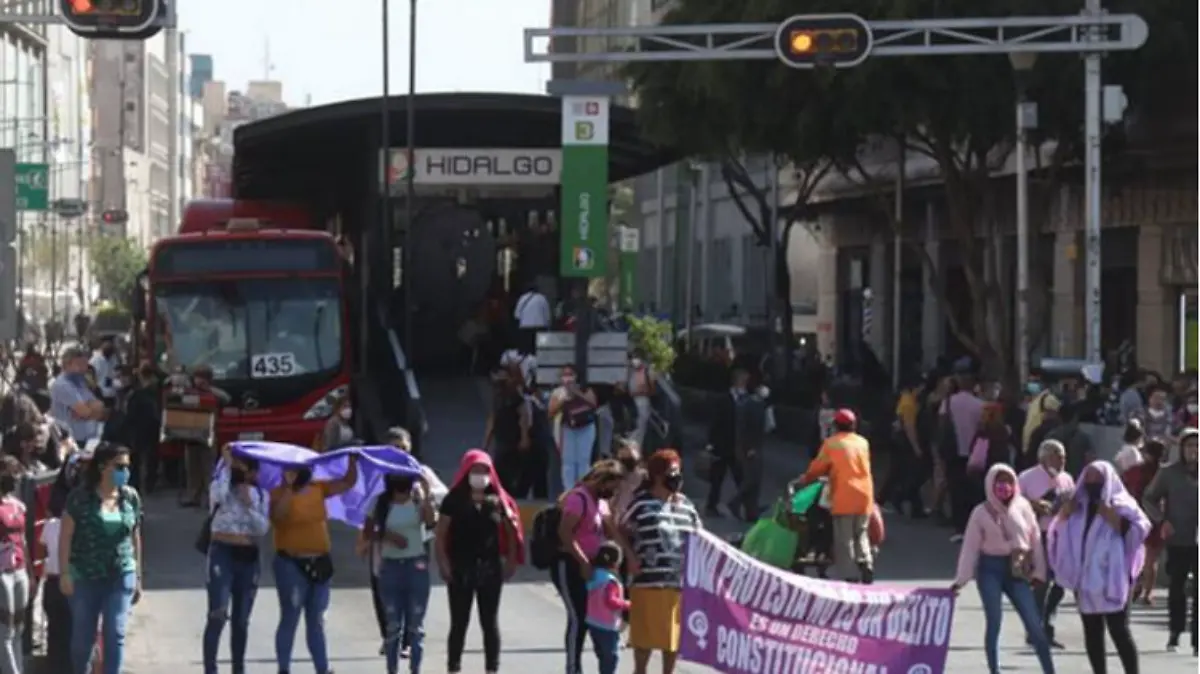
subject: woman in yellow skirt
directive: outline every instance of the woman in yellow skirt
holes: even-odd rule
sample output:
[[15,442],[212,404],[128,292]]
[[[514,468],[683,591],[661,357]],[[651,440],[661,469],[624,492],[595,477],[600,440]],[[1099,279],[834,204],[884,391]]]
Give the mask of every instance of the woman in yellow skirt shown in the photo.
[[674,450],[664,449],[654,453],[647,462],[648,481],[621,516],[621,526],[627,537],[630,581],[630,642],[634,649],[634,674],[645,674],[652,652],[662,652],[664,674],[673,674],[680,644],[682,564],[686,534],[702,527],[697,510],[681,491],[682,479],[680,457]]

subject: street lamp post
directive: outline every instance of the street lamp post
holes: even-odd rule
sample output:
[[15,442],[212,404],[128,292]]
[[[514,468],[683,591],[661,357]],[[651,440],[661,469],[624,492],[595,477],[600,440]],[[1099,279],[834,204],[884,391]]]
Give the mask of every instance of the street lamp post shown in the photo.
[[1037,54],[1033,52],[1013,52],[1008,55],[1015,74],[1017,97],[1015,110],[1016,132],[1015,180],[1016,184],[1017,287],[1016,318],[1016,359],[1018,374],[1023,382],[1028,376],[1030,340],[1029,329],[1029,220],[1027,155],[1028,149],[1028,131],[1037,127],[1037,104],[1026,99],[1026,77],[1036,64]]
[[412,258],[415,239],[415,168],[416,164],[415,145],[416,118],[415,113],[416,78],[417,0],[409,0],[409,15],[408,88],[405,107],[406,117],[406,129],[405,133],[408,168],[405,177],[405,233],[402,254],[404,293],[405,300],[404,341],[409,361],[413,358],[414,349],[413,340],[413,329],[415,305],[415,294],[412,287],[415,280],[413,269]]

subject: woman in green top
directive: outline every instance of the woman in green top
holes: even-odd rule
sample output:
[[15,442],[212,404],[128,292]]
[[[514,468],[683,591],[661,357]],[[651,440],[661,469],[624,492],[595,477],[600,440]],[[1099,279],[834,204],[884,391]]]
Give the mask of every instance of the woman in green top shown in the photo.
[[69,598],[72,615],[71,646],[73,674],[85,674],[91,671],[90,661],[97,627],[102,622],[103,674],[121,674],[127,619],[131,607],[140,594],[141,546],[140,524],[143,509],[137,491],[127,485],[130,474],[130,453],[127,447],[103,442],[96,449],[82,484],[69,494],[61,520],[59,551],[61,575],[59,580],[62,593]]
[[405,475],[386,475],[384,490],[377,498],[364,525],[364,533],[379,555],[378,584],[387,624],[385,644],[387,674],[397,674],[403,630],[410,648],[410,666],[412,674],[419,674],[423,651],[423,622],[430,594],[429,558],[426,537],[435,524],[436,513],[428,484]]

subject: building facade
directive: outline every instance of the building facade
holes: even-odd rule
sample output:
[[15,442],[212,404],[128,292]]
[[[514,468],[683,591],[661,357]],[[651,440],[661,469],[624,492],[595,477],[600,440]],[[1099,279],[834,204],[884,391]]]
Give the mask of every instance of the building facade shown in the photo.
[[[820,185],[821,216],[791,228],[787,249],[795,332],[814,335],[820,352],[837,357],[868,345],[885,365],[905,364],[900,370],[932,365],[940,355],[961,351],[947,312],[961,313],[969,302],[962,273],[964,262],[945,222],[946,212],[935,166],[911,159],[905,164],[910,185],[925,185],[906,191],[900,254],[888,219],[844,181],[832,179]],[[1138,170],[1123,170],[1122,157],[1106,157],[1102,247],[1102,344],[1105,351],[1131,346],[1139,364],[1165,372],[1197,365],[1197,169],[1195,152],[1178,157],[1179,148],[1196,147],[1195,104],[1187,120],[1139,120],[1137,126],[1155,133],[1138,133],[1131,154],[1139,158]],[[641,229],[637,286],[639,303],[681,317],[689,306],[704,318],[756,323],[765,316],[770,252],[751,231],[731,197],[717,167],[696,162],[662,169],[634,180],[636,205],[628,223]],[[1078,358],[1084,355],[1083,189],[1077,184],[1062,184],[1042,211],[1032,215],[1031,287],[1040,290],[1031,298],[1033,362],[1044,356]],[[597,27],[658,22],[671,5],[670,0],[554,0],[551,25]],[[1015,213],[1007,199],[990,260],[1007,295],[1015,295]],[[797,198],[785,170],[781,180],[764,158],[749,158],[745,167],[764,193],[773,192],[783,206]],[[608,64],[556,64],[555,77],[603,80],[616,76]],[[601,46],[596,40],[558,41],[551,48],[558,52],[593,51]],[[1011,165],[996,174],[998,194],[1014,191]],[[679,231],[687,232],[691,250],[681,249],[675,242]],[[895,158],[884,153],[879,162],[895,171]]]
[[203,194],[209,197],[232,197],[232,168],[234,152],[233,133],[242,124],[281,114],[289,109],[283,99],[283,86],[281,82],[266,80],[249,82],[245,91],[230,91],[223,81],[211,80],[203,83],[200,104],[204,113],[203,132],[210,141],[203,173]]

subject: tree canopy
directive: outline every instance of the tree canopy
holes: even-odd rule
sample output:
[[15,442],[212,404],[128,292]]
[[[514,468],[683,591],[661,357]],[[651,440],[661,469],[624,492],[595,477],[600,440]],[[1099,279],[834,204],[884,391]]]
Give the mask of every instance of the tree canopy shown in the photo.
[[[989,315],[1000,316],[999,325],[1008,324],[1008,303],[996,279],[987,279],[982,260],[993,251],[976,234],[979,223],[994,227],[996,191],[990,173],[1007,160],[1015,145],[1014,109],[1017,93],[1012,66],[1004,55],[942,57],[870,58],[855,68],[797,70],[769,61],[633,63],[624,69],[639,102],[639,120],[651,138],[699,157],[720,162],[727,181],[747,194],[756,190],[737,176],[744,156],[765,153],[809,182],[783,219],[804,219],[813,187],[829,169],[882,190],[890,189],[859,160],[867,149],[903,139],[907,151],[936,160],[943,179],[947,226],[956,236],[974,311],[965,325],[950,316],[951,327],[964,345],[985,361],[1004,361],[1011,352],[1004,329],[988,335]],[[1113,0],[1105,4],[1110,13],[1137,12],[1150,23],[1150,40],[1140,51],[1109,54],[1104,63],[1106,83],[1123,85],[1133,110],[1171,102],[1175,81],[1194,87],[1196,68],[1195,2],[1189,0]],[[1048,172],[1079,157],[1083,139],[1082,59],[1076,54],[1042,55],[1022,80],[1029,98],[1039,104],[1039,129],[1032,141],[1056,140],[1056,153]],[[971,3],[936,0],[809,0],[802,8],[804,14],[853,13],[870,20],[1032,15],[1078,15],[1079,0],[987,0]],[[668,24],[776,22],[800,12],[791,0],[680,0],[663,21]],[[758,193],[758,214],[742,207],[752,227],[765,220],[765,202]]]
[[91,272],[94,280],[99,287],[101,297],[127,309],[132,297],[132,293],[138,274],[147,267],[147,253],[135,240],[127,237],[111,235],[97,235],[92,238],[88,252]]

